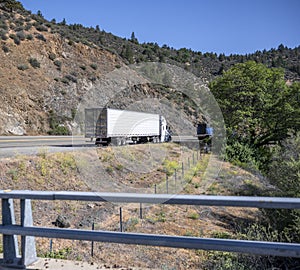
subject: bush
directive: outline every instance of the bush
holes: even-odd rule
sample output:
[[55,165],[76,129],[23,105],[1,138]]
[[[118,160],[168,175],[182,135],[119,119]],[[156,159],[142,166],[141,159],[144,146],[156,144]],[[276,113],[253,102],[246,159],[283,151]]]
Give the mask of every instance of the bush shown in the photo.
[[35,58],[31,58],[30,57],[29,62],[33,68],[40,68],[40,62]]
[[24,32],[22,31],[18,32],[16,33],[18,34],[16,34],[19,39],[21,40],[25,40],[25,36],[26,37]]
[[31,23],[27,23],[25,27],[25,30],[28,31],[32,28],[32,24]]
[[249,145],[241,143],[237,141],[236,141],[229,143],[226,147],[226,160],[238,165],[247,165],[251,167],[256,165],[256,162],[254,158],[254,152],[252,148]]
[[77,83],[77,78],[69,74],[67,75],[65,75],[64,78],[65,78],[69,81],[76,83]]
[[97,64],[93,63],[90,65],[92,69],[97,70],[98,67]]
[[8,30],[8,27],[5,22],[0,22],[0,28],[5,29],[3,30]]
[[49,59],[53,61],[54,61],[56,57],[55,53],[50,53],[49,55]]
[[23,71],[28,69],[29,67],[25,64],[20,64],[22,65],[18,65],[18,69]]
[[[278,187],[279,191],[276,195],[286,197],[300,197],[300,131],[298,134],[291,137],[283,142],[283,145],[274,150],[273,156],[268,175],[268,177],[271,183]],[[263,210],[270,219],[270,225],[275,229],[286,232],[286,237],[289,241],[296,242],[300,242],[300,210]]]
[[49,121],[50,129],[48,132],[49,135],[69,135],[70,133],[68,129],[63,125],[61,123],[63,122],[63,118],[55,114],[55,112],[51,110],[49,113]]
[[41,34],[37,34],[36,37],[38,40],[42,40],[42,41],[46,42],[46,38]]
[[64,126],[60,125],[58,125],[56,126],[52,129],[49,131],[48,132],[49,135],[69,135],[70,133],[68,129]]
[[280,190],[282,196],[295,197],[300,197],[300,142],[300,131],[295,137],[295,135],[288,139],[284,141],[281,147],[274,149],[269,171],[268,176],[271,183],[277,186]]
[[19,26],[14,29],[16,31],[14,32],[19,32],[24,30],[24,27],[23,26]]
[[44,32],[42,31],[47,32],[48,31],[48,27],[42,24],[43,25],[36,25],[36,29],[39,31]]
[[0,39],[5,40],[7,40],[8,39],[7,32],[5,31],[0,31]]
[[27,40],[32,40],[33,38],[34,37],[30,34],[26,35],[26,37]]
[[[246,270],[267,269],[298,269],[294,267],[299,266],[300,259],[284,257],[267,256],[263,256],[247,254],[243,254],[227,252],[208,252],[208,259],[203,264],[203,269],[231,270],[232,269]],[[267,225],[257,224],[253,224],[248,226],[244,226],[238,233],[238,238],[244,240],[262,241],[279,242],[284,241],[284,233],[273,229]],[[282,268],[283,264],[286,267]],[[219,238],[223,238],[218,236],[217,236]]]
[[17,45],[20,45],[21,42],[18,36],[14,36],[13,41],[14,39],[14,43]]
[[64,77],[60,79],[61,82],[65,84],[69,84],[69,80],[66,78]]
[[9,48],[5,45],[4,46],[3,44],[2,49],[5,53],[8,53],[9,52]]
[[58,60],[56,60],[53,62],[55,66],[57,66],[59,70],[61,70],[62,62]]

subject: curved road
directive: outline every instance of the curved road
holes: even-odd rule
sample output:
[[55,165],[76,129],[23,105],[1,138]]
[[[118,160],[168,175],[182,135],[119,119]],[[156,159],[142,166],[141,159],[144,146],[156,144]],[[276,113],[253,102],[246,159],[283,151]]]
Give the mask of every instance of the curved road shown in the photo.
[[[91,141],[83,136],[0,136],[0,158],[4,158],[19,155],[35,155],[44,149],[50,152],[55,152],[70,151],[81,148],[86,147],[95,147],[94,141]],[[173,142],[190,142],[194,143],[198,141],[195,136],[184,136],[182,137],[173,137]]]
[[35,155],[44,149],[51,152],[55,152],[68,151],[76,149],[83,147],[94,146],[94,143],[87,139],[82,136],[0,136],[0,158],[10,157],[18,155]]
[[47,146],[68,146],[83,145],[89,142],[90,141],[82,136],[0,136],[0,148],[26,147]]

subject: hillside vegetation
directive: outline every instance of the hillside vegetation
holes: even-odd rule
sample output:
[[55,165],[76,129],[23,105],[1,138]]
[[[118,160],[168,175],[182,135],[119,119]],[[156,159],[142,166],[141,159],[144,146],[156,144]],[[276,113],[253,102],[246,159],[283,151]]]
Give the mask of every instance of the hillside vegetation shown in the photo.
[[[172,144],[124,146],[121,150],[139,159],[148,157],[149,147],[162,151],[166,153],[164,160],[148,173],[136,172],[132,171],[121,162],[116,148],[112,147],[62,153],[49,153],[47,149],[41,148],[38,156],[17,156],[13,158],[3,159],[0,165],[0,184],[3,189],[91,191],[103,191],[103,186],[97,185],[96,181],[104,181],[109,177],[109,185],[114,188],[122,184],[137,190],[147,189],[149,193],[154,193],[154,184],[158,193],[166,193],[166,173],[169,177],[169,192],[173,194],[187,194],[234,195],[239,194],[248,195],[259,194],[264,195],[275,189],[259,177],[226,162],[222,163],[222,171],[217,179],[207,185],[204,175],[207,168],[210,155],[195,156],[194,164],[192,156],[197,153],[191,149]],[[201,237],[242,238],[253,237],[245,228],[253,226],[259,220],[260,212],[256,209],[195,206],[161,205],[143,205],[142,218],[139,210],[141,205],[133,204],[114,204],[109,202],[33,201],[33,216],[35,225],[53,227],[58,216],[63,217],[72,228],[90,229],[93,222],[98,230],[120,231],[119,208],[122,207],[123,215],[123,230],[127,232],[149,233]],[[52,251],[49,250],[50,239],[38,238],[37,243],[38,256],[94,262],[101,265],[116,265],[120,267],[146,267],[150,269],[210,269],[210,263],[219,262],[219,258],[214,258],[214,252],[207,252],[199,250],[190,250],[104,243],[94,243],[94,257],[91,257],[90,242],[53,239]],[[84,172],[85,167],[90,168],[86,161],[95,154],[99,157],[97,170],[102,174],[94,175],[94,179],[86,178]],[[177,168],[177,193],[174,189],[174,172]],[[185,169],[184,178],[181,177],[181,161]],[[238,259],[238,254],[232,254],[230,258],[234,261]],[[250,260],[255,261],[255,256],[244,256]],[[19,209],[16,204],[15,209]]]
[[[115,108],[136,108],[142,111],[155,111],[161,114],[172,112],[167,118],[169,123],[194,133],[197,122],[207,122],[215,128],[215,138],[222,137],[218,130],[222,119],[209,118],[205,113],[211,113],[209,98],[203,97],[203,93],[212,93],[222,111],[226,127],[227,143],[221,156],[226,160],[225,175],[221,174],[207,186],[201,173],[202,162],[191,171],[183,192],[195,194],[217,194],[260,195],[288,197],[299,197],[300,177],[300,74],[300,47],[288,48],[281,44],[278,48],[246,55],[230,55],[196,52],[184,48],[176,50],[165,45],[161,47],[154,43],[140,44],[134,33],[127,39],[122,39],[106,32],[98,26],[88,28],[78,24],[70,25],[64,20],[60,22],[45,20],[40,12],[36,14],[26,11],[17,0],[0,0],[0,103],[0,134],[69,134],[74,126],[79,129],[83,122],[77,114],[79,104],[85,105],[86,93],[91,93],[88,101],[94,101]],[[144,185],[153,189],[153,184],[159,184],[162,177],[174,173],[178,151],[174,145],[167,149],[174,160],[160,161],[162,167],[146,175],[135,175],[111,155],[111,149],[99,149],[95,156],[85,153],[86,158],[95,158],[101,165],[101,170],[89,170],[87,165],[93,163],[80,161],[75,164],[71,156],[49,157],[42,153],[40,157],[3,161],[0,180],[4,188],[56,189],[79,190],[95,186],[98,175],[105,175],[109,180],[103,184],[113,184],[119,188]],[[284,211],[270,210],[255,212],[219,213],[212,216],[220,216],[216,236],[230,238],[232,233],[242,238],[300,243],[300,210]],[[183,269],[201,267],[211,269],[296,269],[300,265],[299,260],[288,258],[246,256],[224,253],[210,253],[178,251],[166,251],[165,265],[179,266]],[[203,224],[199,216],[202,210],[195,208],[180,208],[177,213],[173,208],[155,206],[149,213],[149,219],[138,221],[128,214],[128,228],[149,231],[175,233],[179,232],[186,235],[212,235],[199,230]],[[190,90],[187,94],[173,88],[170,74],[162,72],[161,64],[169,64],[178,68],[181,76],[185,72],[190,75],[186,81],[180,76],[175,78],[180,87]],[[148,64],[145,71],[157,76],[160,80],[154,83],[141,76],[130,64],[158,62],[157,69]],[[137,254],[143,254],[142,258],[134,256],[145,265],[159,257],[160,249],[142,249]],[[135,153],[127,156],[135,165],[150,162],[140,149],[133,148]],[[113,206],[108,212],[110,217],[103,226],[116,229],[117,219]],[[115,246],[108,257],[98,257],[104,260],[116,259]],[[195,96],[207,106],[199,109],[194,99]],[[84,208],[107,209],[101,205],[89,205]],[[110,246],[104,244],[99,246],[101,253]],[[54,206],[51,213],[51,221],[57,212]],[[233,217],[236,222],[228,223],[228,216]],[[82,209],[78,206],[67,206],[71,208]],[[169,217],[176,225],[167,222]],[[250,172],[257,176],[255,182]],[[60,182],[60,177],[70,181]],[[212,146],[213,154],[218,145]],[[77,173],[82,176],[83,171],[86,177],[80,178]],[[90,221],[81,225],[90,226]],[[79,119],[75,126],[74,117]],[[138,210],[125,210],[132,213]],[[118,179],[118,183],[109,181]],[[85,179],[92,179],[88,184]],[[126,246],[124,253],[129,252]],[[131,256],[123,256],[126,260]],[[64,206],[59,206],[61,212]]]
[[[0,4],[0,56],[2,63],[0,67],[1,93],[1,101],[3,105],[0,112],[0,134],[69,134],[72,129],[72,121],[78,105],[86,93],[98,88],[104,75],[126,64],[134,64],[142,62],[159,62],[175,65],[193,73],[207,83],[219,76],[235,64],[252,60],[270,67],[282,67],[285,71],[285,80],[294,81],[299,80],[299,47],[291,49],[281,45],[276,49],[245,55],[233,55],[227,56],[220,54],[196,52],[184,48],[176,50],[165,45],[161,47],[154,43],[148,43],[140,44],[133,32],[129,39],[123,39],[106,32],[99,26],[94,27],[85,27],[79,24],[70,25],[64,20],[60,22],[45,20],[40,12],[34,14],[24,9],[18,1],[3,0]],[[187,114],[195,119],[201,119],[201,115],[195,115],[196,108],[186,105]],[[143,90],[136,87],[127,90],[143,94]],[[182,99],[175,100],[176,105],[182,104]],[[161,93],[160,89],[153,88],[153,92]],[[123,104],[116,104],[115,107],[121,107]]]

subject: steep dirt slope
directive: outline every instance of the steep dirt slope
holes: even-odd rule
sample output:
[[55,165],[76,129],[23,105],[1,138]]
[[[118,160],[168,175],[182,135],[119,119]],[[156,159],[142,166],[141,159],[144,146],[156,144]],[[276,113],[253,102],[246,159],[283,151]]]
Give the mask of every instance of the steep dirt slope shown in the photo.
[[[0,28],[2,40],[0,38],[0,57],[1,61],[0,68],[0,134],[37,134],[46,133],[49,129],[49,117],[57,117],[71,119],[81,96],[97,82],[101,76],[122,65],[122,61],[115,55],[98,47],[94,47],[72,42],[56,34],[51,33],[51,29],[44,25],[40,25],[34,20],[29,17],[24,17],[16,13],[9,14],[0,10],[1,22]],[[22,26],[17,27],[11,22],[21,22]]]
[[[143,211],[141,219],[139,204],[115,204],[108,202],[44,201],[33,201],[33,212],[35,225],[40,226],[54,227],[53,223],[59,215],[66,217],[70,223],[71,228],[90,229],[94,221],[96,230],[119,231],[120,225],[119,207],[123,207],[123,229],[127,232],[205,237],[236,238],[235,232],[238,227],[253,223],[258,219],[260,212],[256,209],[251,209],[228,207],[216,207],[176,205],[143,205]],[[113,188],[122,185],[134,188],[148,188],[152,193],[156,183],[158,193],[165,193],[166,182],[166,171],[169,175],[169,191],[174,185],[174,169],[183,161],[186,167],[182,190],[177,189],[177,193],[190,194],[231,195],[235,194],[250,195],[261,195],[270,188],[261,178],[228,163],[223,163],[219,176],[208,187],[204,180],[204,174],[210,155],[205,155],[188,169],[188,158],[192,161],[193,153],[191,149],[183,148],[176,144],[163,144],[152,146],[166,152],[165,158],[151,171],[147,173],[134,172],[122,162],[114,147],[97,149],[99,167],[98,172],[98,178],[104,175],[103,179],[109,178],[110,184]],[[94,257],[91,257],[91,243],[84,241],[74,241],[53,239],[52,253],[49,252],[50,240],[45,238],[39,238],[37,242],[38,254],[58,258],[94,262],[100,264],[114,265],[125,267],[143,267],[163,269],[203,269],[202,264],[209,259],[209,253],[201,250],[190,250],[104,243],[94,243]],[[0,184],[3,189],[53,190],[100,191],[94,181],[84,174],[84,167],[90,168],[86,158],[95,154],[94,150],[79,151],[68,153],[53,154],[41,149],[39,156],[19,156],[15,158],[0,160]],[[149,145],[141,145],[120,147],[129,157],[133,156],[138,157],[135,163],[143,157],[148,158]],[[182,180],[178,172],[177,188]],[[16,204],[15,209],[20,209]]]

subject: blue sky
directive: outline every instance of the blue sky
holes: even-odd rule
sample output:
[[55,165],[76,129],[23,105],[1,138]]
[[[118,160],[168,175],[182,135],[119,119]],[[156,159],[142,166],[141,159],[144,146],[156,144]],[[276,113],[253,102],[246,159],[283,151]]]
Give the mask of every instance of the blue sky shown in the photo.
[[99,25],[101,29],[121,37],[130,38],[133,31],[139,42],[157,42],[160,46],[164,44],[177,49],[184,47],[195,51],[231,54],[241,54],[252,53],[258,50],[276,48],[281,44],[293,48],[300,45],[300,0],[176,0],[155,0],[149,1],[137,0],[29,0],[19,0],[25,8],[36,14],[39,9],[47,20],[55,18],[58,23],[65,18],[68,24],[79,23],[85,26],[94,26]]

